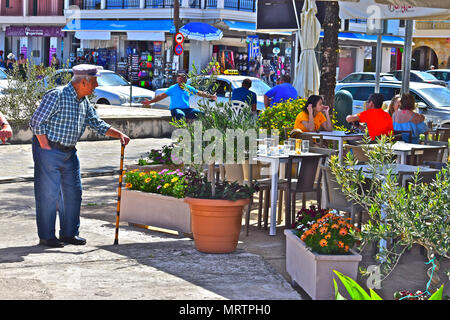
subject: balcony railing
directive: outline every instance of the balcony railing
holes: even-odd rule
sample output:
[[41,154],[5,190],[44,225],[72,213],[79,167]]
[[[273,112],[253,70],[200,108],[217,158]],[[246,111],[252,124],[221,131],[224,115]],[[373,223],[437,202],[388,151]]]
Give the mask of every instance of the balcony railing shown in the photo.
[[246,11],[255,12],[256,10],[256,1],[258,0],[225,0],[224,3],[224,8],[227,9],[242,11]]
[[70,0],[69,5],[75,5],[79,7],[80,9],[85,10],[97,10],[101,9],[101,0]]
[[205,3],[205,9],[213,8],[217,8],[217,0],[206,0]]
[[140,8],[140,0],[106,0],[106,9],[123,9],[136,8]]
[[[174,4],[174,0],[146,0],[145,5],[146,8],[173,8]],[[181,8],[181,0],[179,0],[180,6]]]
[[422,30],[425,29],[450,29],[450,21],[444,20],[442,21],[416,21],[415,26],[415,28],[419,30],[422,29]]

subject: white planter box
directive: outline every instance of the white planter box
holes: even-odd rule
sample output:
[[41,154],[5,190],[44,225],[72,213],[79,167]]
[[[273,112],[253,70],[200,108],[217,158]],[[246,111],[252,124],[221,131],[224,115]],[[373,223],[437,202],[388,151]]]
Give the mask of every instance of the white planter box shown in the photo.
[[317,300],[334,300],[335,295],[334,290],[333,277],[341,288],[342,286],[341,282],[332,270],[336,270],[353,279],[356,280],[357,276],[359,262],[362,260],[362,256],[351,250],[352,254],[346,255],[324,255],[311,252],[306,246],[302,240],[298,237],[290,230],[283,230],[286,237],[286,264],[287,272],[296,283],[305,290],[312,299]]
[[121,196],[120,221],[162,228],[177,231],[181,233],[191,233],[191,222],[190,209],[188,204],[184,202],[184,198],[180,199],[163,195],[138,191],[135,190],[123,189]]

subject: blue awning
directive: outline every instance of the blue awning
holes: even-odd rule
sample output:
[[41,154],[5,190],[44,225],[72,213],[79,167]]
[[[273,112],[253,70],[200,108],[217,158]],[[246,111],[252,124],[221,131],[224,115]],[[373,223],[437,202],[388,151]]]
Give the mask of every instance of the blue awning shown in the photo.
[[[338,37],[338,39],[343,40],[350,40],[366,42],[371,44],[377,42],[377,35],[370,35],[358,33],[346,32],[339,32]],[[404,45],[404,38],[393,36],[387,36],[383,35],[382,38],[382,43],[385,44],[399,45],[402,46]],[[324,31],[320,32],[320,37],[323,37],[323,32]]]
[[117,32],[140,31],[155,31],[175,33],[175,28],[172,20],[168,19],[152,20],[119,20],[121,21],[113,20],[94,20],[83,19],[79,20],[73,20],[66,25],[62,30],[65,31],[102,31]]

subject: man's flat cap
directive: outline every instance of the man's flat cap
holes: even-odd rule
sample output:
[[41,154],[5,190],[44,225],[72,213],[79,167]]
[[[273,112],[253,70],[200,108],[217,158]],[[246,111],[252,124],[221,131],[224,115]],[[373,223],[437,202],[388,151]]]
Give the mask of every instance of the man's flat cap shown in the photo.
[[100,66],[93,65],[87,64],[79,64],[81,65],[77,65],[72,68],[73,74],[76,76],[100,76],[99,70],[103,70],[104,69]]

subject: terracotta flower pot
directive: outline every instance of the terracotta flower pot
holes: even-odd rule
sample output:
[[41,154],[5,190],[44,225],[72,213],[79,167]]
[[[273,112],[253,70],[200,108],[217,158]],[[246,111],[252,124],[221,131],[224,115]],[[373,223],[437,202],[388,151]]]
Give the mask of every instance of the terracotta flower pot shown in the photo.
[[189,204],[191,213],[191,225],[195,246],[198,251],[209,253],[229,253],[235,251],[238,243],[242,222],[243,207],[249,203],[250,199],[242,199],[234,201],[229,200],[207,199],[185,198],[185,201]]

